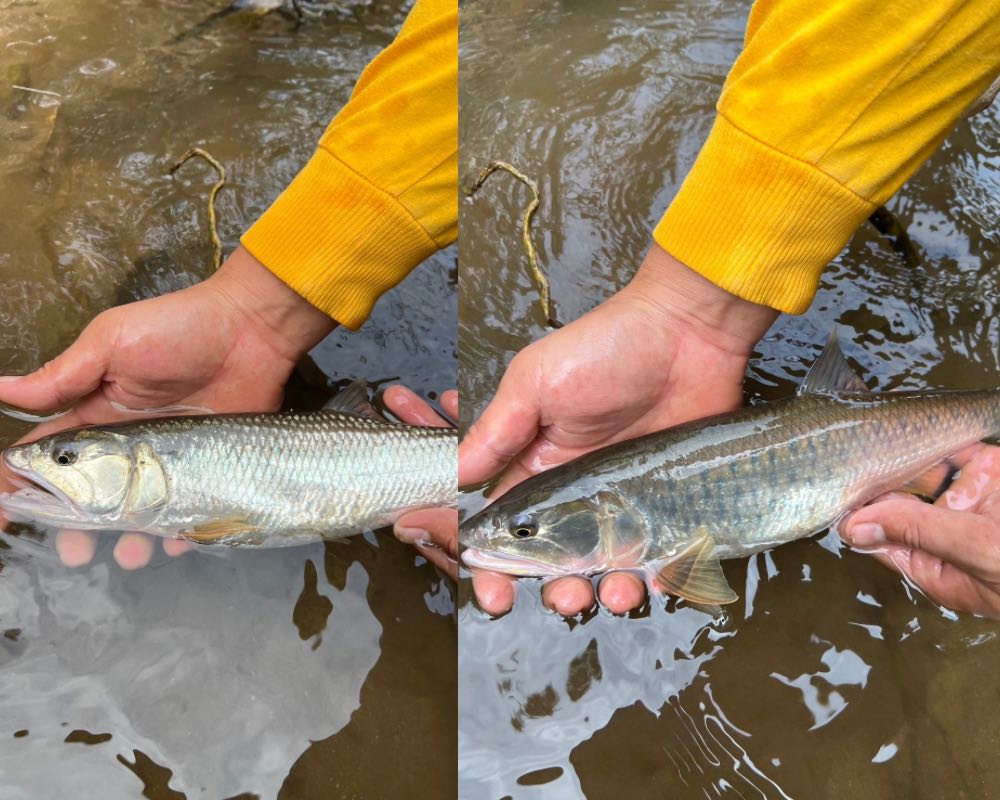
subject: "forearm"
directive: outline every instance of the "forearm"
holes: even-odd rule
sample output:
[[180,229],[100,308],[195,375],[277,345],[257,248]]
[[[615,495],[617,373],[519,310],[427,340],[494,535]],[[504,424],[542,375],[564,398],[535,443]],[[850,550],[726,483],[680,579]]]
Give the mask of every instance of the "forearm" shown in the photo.
[[818,8],[807,0],[759,1],[751,13],[745,50],[731,70],[718,105],[718,119],[692,170],[654,233],[656,242],[698,273],[741,298],[799,314],[811,303],[822,268],[844,246],[859,224],[894,192],[937,147],[960,116],[972,105],[1000,71],[1000,9],[988,1],[925,3],[909,0],[886,4],[871,0],[848,0]]
[[778,312],[773,308],[747,301],[726,290],[689,268],[654,242],[626,291],[640,296],[666,318],[677,320],[704,338],[709,338],[722,349],[732,354],[747,357],[778,316]]
[[333,319],[309,303],[240,245],[215,274],[202,284],[207,290],[215,292],[237,311],[239,316],[258,328],[267,341],[272,342],[278,354],[294,362],[318,343],[338,325]]

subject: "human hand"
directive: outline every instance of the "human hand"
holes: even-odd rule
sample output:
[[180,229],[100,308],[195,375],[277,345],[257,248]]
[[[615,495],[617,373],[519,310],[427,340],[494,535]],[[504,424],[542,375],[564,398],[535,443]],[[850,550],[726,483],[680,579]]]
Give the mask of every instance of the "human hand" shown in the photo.
[[[115,405],[136,409],[181,406],[208,408],[215,412],[275,410],[281,403],[283,388],[298,358],[331,331],[336,323],[296,294],[241,247],[206,281],[174,293],[110,309],[94,319],[66,351],[29,376],[0,379],[0,402],[42,413],[71,406],[68,414],[38,427],[20,441],[29,441],[69,428],[135,418]],[[65,564],[77,567],[91,561],[97,544],[93,533],[65,530],[56,535],[56,549]],[[147,565],[154,550],[151,538],[139,533],[125,533],[117,541],[113,556],[122,568],[133,569]],[[188,549],[187,543],[164,541],[164,550],[173,556]]]
[[[746,302],[709,282],[654,245],[633,280],[621,291],[584,316],[525,348],[511,361],[490,404],[459,446],[459,484],[466,485],[482,482],[506,468],[497,495],[531,475],[606,445],[740,406],[747,361],[753,347],[778,315],[773,309]],[[564,615],[573,615],[594,604],[591,582],[577,576],[550,581],[542,588],[545,605]],[[600,601],[614,613],[623,613],[643,603],[645,588],[639,579],[628,572],[609,573],[600,584]],[[489,614],[504,614],[514,603],[514,581],[507,576],[474,570],[473,584],[479,603]]]
[[[398,519],[394,526],[394,533],[401,541],[414,545],[424,557],[453,579],[457,581],[457,544],[458,510],[453,508],[432,508],[408,512]],[[450,424],[441,418],[429,405],[410,390],[402,386],[392,386],[385,390],[383,400],[390,411],[404,423],[414,425],[445,426]],[[452,389],[441,394],[441,406],[452,419],[458,419],[458,393]]]
[[1000,448],[981,444],[966,449],[953,460],[961,469],[961,473],[948,490],[933,504],[923,502],[911,495],[895,494],[856,511],[840,525],[841,535],[851,546],[871,552],[881,563],[904,575],[935,601],[956,611],[967,611],[992,617],[1000,617]]

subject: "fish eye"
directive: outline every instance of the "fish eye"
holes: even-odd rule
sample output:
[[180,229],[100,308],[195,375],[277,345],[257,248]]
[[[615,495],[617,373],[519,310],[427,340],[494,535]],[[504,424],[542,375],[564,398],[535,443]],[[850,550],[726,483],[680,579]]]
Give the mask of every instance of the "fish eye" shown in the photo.
[[77,454],[74,450],[64,446],[60,447],[56,447],[52,452],[52,459],[59,465],[65,466],[73,464],[77,459]]
[[537,526],[528,518],[521,517],[515,520],[510,529],[510,533],[517,538],[524,539],[532,537],[536,535],[538,531]]

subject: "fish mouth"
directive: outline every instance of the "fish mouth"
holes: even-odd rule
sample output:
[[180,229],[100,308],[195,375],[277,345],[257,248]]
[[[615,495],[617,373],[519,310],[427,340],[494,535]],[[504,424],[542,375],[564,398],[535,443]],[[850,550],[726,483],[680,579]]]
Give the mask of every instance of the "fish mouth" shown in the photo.
[[10,482],[18,488],[16,492],[0,493],[0,509],[10,521],[33,521],[50,522],[55,524],[68,522],[77,525],[83,521],[84,516],[67,495],[26,466],[21,466],[13,462],[11,451],[3,451],[2,462],[10,474]]
[[494,551],[490,551],[473,548],[466,548],[463,552],[461,558],[468,567],[492,571],[519,577],[541,577],[566,574],[574,574],[555,566],[526,557]]

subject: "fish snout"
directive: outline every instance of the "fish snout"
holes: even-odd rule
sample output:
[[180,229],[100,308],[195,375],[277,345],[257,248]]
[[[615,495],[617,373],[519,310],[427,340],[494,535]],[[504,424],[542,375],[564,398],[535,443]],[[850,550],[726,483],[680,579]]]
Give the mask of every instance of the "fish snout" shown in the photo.
[[459,527],[458,539],[460,552],[465,549],[478,549],[484,547],[486,542],[486,536],[475,523],[475,518],[466,522]]
[[14,446],[3,450],[1,458],[4,465],[9,470],[20,473],[29,468],[29,454],[27,448]]

